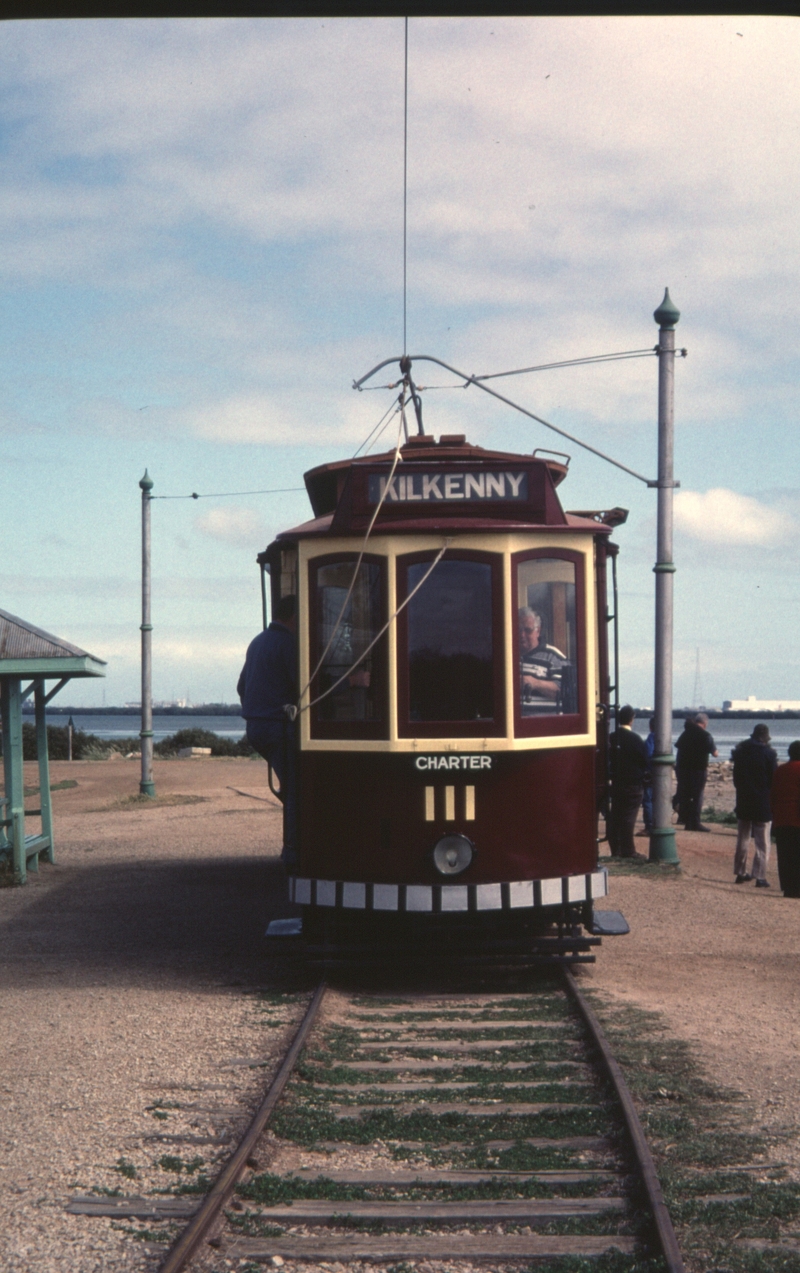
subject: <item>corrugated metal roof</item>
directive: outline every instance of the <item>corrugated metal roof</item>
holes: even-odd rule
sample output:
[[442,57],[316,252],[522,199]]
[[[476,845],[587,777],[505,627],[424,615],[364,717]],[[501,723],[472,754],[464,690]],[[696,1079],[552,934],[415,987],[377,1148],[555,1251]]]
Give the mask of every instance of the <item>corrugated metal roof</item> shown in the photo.
[[94,657],[78,647],[38,628],[22,619],[0,609],[0,660],[58,658]]

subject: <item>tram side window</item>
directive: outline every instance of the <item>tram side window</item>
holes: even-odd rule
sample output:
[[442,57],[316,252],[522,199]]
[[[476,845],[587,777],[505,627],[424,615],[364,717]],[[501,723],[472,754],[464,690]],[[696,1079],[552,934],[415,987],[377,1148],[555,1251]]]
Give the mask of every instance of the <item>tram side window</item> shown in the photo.
[[[487,563],[459,560],[442,560],[408,605],[409,721],[492,721],[494,716],[492,601],[492,569]],[[419,562],[408,566],[408,592],[412,591],[429,569],[430,562]]]
[[381,719],[381,698],[376,681],[376,647],[364,654],[381,628],[381,572],[377,564],[362,563],[349,599],[348,594],[353,579],[354,561],[347,561],[322,565],[316,571],[317,597],[317,621],[315,663],[322,657],[322,665],[314,689],[314,697],[327,693],[316,705],[319,720],[330,722],[377,721]]
[[517,598],[519,629],[521,711],[523,717],[573,714],[578,712],[576,604],[575,566],[573,562],[555,558],[537,558],[520,562],[517,568]]

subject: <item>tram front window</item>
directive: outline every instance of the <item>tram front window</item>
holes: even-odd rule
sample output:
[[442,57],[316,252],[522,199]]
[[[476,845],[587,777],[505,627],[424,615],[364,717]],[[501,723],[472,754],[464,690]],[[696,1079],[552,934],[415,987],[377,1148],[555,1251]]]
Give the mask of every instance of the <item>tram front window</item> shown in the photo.
[[578,711],[575,564],[565,559],[537,557],[519,563],[517,569],[517,603],[518,607],[521,709],[523,717],[573,714]]
[[[409,722],[492,721],[495,714],[493,665],[492,567],[484,562],[445,559],[440,562],[408,605],[408,636]],[[429,570],[430,562],[424,561],[408,565],[407,585],[409,594]]]
[[322,657],[322,665],[314,689],[314,697],[325,695],[316,705],[319,720],[325,722],[378,721],[381,715],[376,672],[376,647],[364,654],[381,628],[381,573],[378,565],[362,562],[349,599],[348,595],[353,579],[354,561],[333,563],[319,566],[316,573],[316,645],[314,664]]

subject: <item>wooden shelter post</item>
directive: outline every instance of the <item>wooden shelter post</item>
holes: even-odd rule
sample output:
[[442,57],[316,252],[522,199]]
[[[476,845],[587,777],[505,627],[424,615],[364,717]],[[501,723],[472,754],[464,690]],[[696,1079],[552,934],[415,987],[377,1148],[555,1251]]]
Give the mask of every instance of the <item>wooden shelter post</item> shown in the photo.
[[10,833],[12,852],[12,866],[15,882],[24,882],[27,871],[27,862],[25,852],[24,819],[24,787],[21,708],[22,699],[20,678],[8,678],[3,681],[3,727],[5,795],[6,799],[5,820]]
[[54,850],[52,808],[50,785],[49,756],[46,720],[46,699],[44,678],[37,678],[34,690],[35,716],[40,797],[41,834],[46,839],[45,858],[48,863],[54,863]]

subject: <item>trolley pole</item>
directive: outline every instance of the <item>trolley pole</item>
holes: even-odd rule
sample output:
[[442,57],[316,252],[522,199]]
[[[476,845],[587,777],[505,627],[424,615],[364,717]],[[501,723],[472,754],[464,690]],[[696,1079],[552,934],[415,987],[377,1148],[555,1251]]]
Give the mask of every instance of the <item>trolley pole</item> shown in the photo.
[[654,319],[659,324],[658,431],[657,526],[657,560],[655,566],[655,749],[653,757],[653,827],[651,831],[649,861],[674,864],[679,863],[672,820],[672,772],[674,761],[672,750],[673,604],[673,528],[674,394],[675,328],[681,314],[670,299],[668,287],[660,306],[654,313]]
[[151,491],[154,484],[147,471],[139,483],[142,493],[142,622],[140,626],[141,634],[141,771],[140,794],[152,797],[156,795],[153,777],[152,681],[151,569]]

